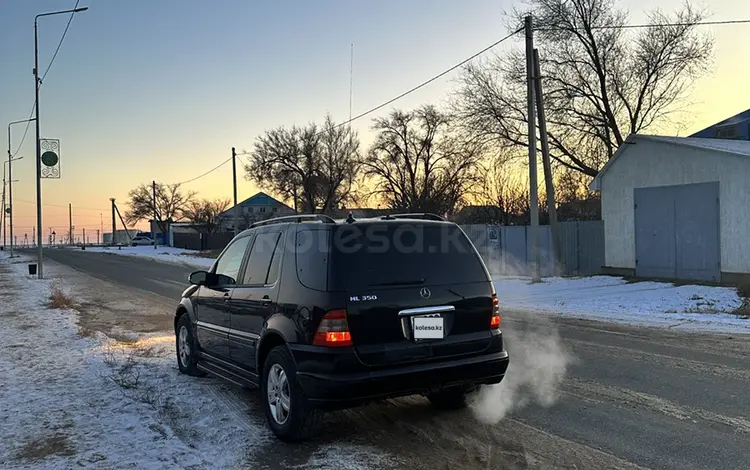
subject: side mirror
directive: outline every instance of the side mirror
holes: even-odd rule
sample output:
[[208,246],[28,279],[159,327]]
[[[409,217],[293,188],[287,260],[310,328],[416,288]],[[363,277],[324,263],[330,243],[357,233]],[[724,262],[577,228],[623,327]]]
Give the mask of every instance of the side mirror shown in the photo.
[[202,285],[206,285],[210,274],[206,271],[196,271],[191,273],[188,277],[188,279],[191,285],[196,285],[200,286]]

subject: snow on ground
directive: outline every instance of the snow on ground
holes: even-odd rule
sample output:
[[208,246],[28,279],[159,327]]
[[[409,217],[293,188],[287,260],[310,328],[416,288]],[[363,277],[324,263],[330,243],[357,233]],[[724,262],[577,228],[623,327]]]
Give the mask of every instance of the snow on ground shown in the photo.
[[[81,468],[102,469],[142,468],[175,469],[207,469],[260,468],[256,463],[275,439],[259,413],[248,409],[254,399],[253,392],[243,392],[217,379],[188,377],[178,373],[175,357],[173,332],[141,336],[134,342],[117,342],[99,333],[84,337],[77,324],[77,311],[49,308],[50,292],[61,287],[57,280],[39,280],[26,274],[26,260],[0,253],[0,317],[3,339],[0,349],[0,466],[5,470],[26,468],[43,469]],[[346,445],[329,449],[341,459],[342,468],[377,468],[383,466],[351,467],[362,454],[361,449]],[[304,468],[329,468],[314,454]]]
[[667,327],[688,330],[750,333],[750,321],[732,313],[742,302],[735,288],[693,285],[678,286],[665,282],[629,282],[622,278],[609,276],[595,276],[575,278],[544,278],[542,283],[532,284],[528,279],[514,278],[495,278],[495,285],[501,304],[504,308],[548,313],[584,318],[647,326]]
[[124,246],[120,248],[114,247],[87,247],[85,251],[98,252],[127,256],[143,257],[169,263],[189,265],[198,268],[209,268],[213,263],[215,258],[210,258],[195,256],[200,252],[178,248],[158,246],[155,250],[153,246]]
[[[6,258],[0,261],[0,295],[3,306],[0,313],[5,341],[0,351],[0,461],[3,469],[20,468],[56,469],[63,468],[161,468],[165,469],[202,468],[230,468],[241,465],[244,458],[242,450],[271,437],[261,425],[244,427],[236,421],[224,420],[226,413],[201,386],[187,383],[191,378],[177,374],[173,351],[173,337],[157,337],[132,345],[117,344],[105,337],[88,338],[79,336],[74,311],[47,308],[52,282],[36,279],[23,272],[27,263],[10,264]],[[191,415],[190,410],[200,410],[200,416]]]

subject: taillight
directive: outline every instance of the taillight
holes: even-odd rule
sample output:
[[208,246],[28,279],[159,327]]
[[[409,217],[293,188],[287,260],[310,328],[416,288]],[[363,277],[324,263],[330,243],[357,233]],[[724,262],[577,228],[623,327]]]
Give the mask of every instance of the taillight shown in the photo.
[[347,319],[347,310],[333,310],[326,313],[323,317],[313,339],[313,345],[319,346],[336,347],[343,347],[352,346],[352,342]]
[[497,294],[493,294],[493,306],[491,319],[490,324],[490,329],[499,329],[501,321],[499,301],[496,295]]

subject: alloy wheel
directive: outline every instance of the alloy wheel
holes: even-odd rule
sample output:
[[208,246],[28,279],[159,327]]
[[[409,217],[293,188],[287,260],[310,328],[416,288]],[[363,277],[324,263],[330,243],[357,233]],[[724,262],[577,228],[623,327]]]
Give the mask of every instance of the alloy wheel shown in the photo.
[[272,416],[276,423],[282,425],[288,420],[290,412],[290,390],[288,377],[280,364],[274,364],[269,371],[267,382],[267,399],[269,408]]

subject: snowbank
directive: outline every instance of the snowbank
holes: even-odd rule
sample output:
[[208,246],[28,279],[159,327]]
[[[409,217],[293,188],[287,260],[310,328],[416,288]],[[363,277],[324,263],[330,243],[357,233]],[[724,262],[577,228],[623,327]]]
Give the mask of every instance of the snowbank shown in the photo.
[[750,320],[731,314],[743,301],[734,288],[693,285],[676,286],[665,282],[629,282],[619,277],[601,276],[576,278],[545,278],[542,283],[532,284],[528,279],[512,278],[495,278],[495,285],[501,304],[505,308],[640,325],[666,327],[691,330],[750,333]]
[[197,256],[199,252],[178,248],[158,246],[155,250],[153,246],[124,246],[119,249],[115,247],[87,247],[86,251],[129,256],[148,258],[163,262],[187,265],[199,268],[209,268],[213,263],[216,258],[209,258]]

